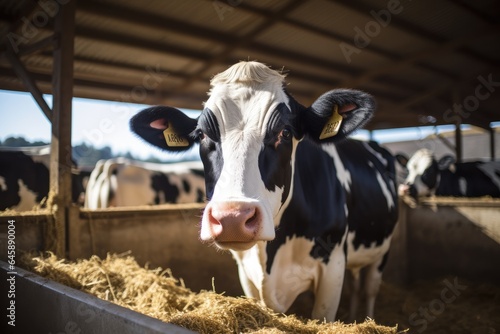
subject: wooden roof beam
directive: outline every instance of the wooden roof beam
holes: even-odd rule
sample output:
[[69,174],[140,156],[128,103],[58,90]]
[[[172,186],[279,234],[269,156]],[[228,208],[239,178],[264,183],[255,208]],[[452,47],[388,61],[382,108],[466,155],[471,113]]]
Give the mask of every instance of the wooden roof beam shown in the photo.
[[[142,13],[135,10],[114,5],[95,3],[95,1],[90,0],[78,4],[79,10],[83,10],[98,15],[101,13],[101,9],[112,18],[151,27],[156,29],[169,30],[174,30],[178,33],[184,33],[189,36],[206,39],[219,44],[228,45],[237,45],[239,38],[235,36],[222,32],[207,28],[203,28],[189,23],[172,19],[165,20],[164,17]],[[251,42],[248,46],[257,52],[267,54],[271,57],[282,57],[293,61],[300,62],[306,61],[314,65],[331,69],[340,73],[356,76],[362,73],[362,69],[337,63],[336,63],[294,52],[255,42]],[[266,12],[265,17],[276,19],[275,14],[266,11],[258,10],[254,12],[260,15]],[[239,59],[225,59],[229,61],[222,61],[220,59],[216,62],[231,65]],[[319,82],[328,82],[328,84],[334,86],[338,84],[337,80],[324,79]],[[294,76],[303,78],[308,75],[305,73],[299,74],[294,70]],[[242,3],[237,7],[247,10],[251,8]],[[398,82],[399,86],[406,86],[410,89],[415,89],[402,82]],[[287,21],[287,16],[281,15],[279,19]],[[82,36],[92,38],[96,35],[92,32],[92,36]],[[318,77],[313,80],[318,83]],[[296,2],[293,7],[297,6]],[[197,59],[204,61],[204,59]]]
[[[323,29],[317,27],[285,16],[282,20],[283,22],[301,29],[315,33],[350,45],[353,43],[353,39],[344,36],[334,32]],[[395,61],[402,60],[404,57],[383,48],[378,47],[373,43],[369,43],[364,49],[392,60]],[[238,8],[246,10],[265,17],[272,16],[274,13],[259,8],[253,7],[245,3],[241,3]],[[453,75],[449,72],[428,64],[414,64],[416,65],[438,74],[447,78],[452,79]]]
[[[272,57],[275,56],[282,57],[300,62],[307,61],[320,67],[326,66],[339,72],[351,75],[356,75],[360,73],[361,69],[350,66],[348,67],[343,64],[327,61],[321,58],[313,57],[308,55],[274,47],[253,41],[251,42],[241,42],[242,38],[217,30],[198,26],[178,20],[170,18],[167,20],[161,16],[148,14],[120,6],[97,3],[91,0],[78,3],[78,9],[83,10],[96,15],[102,15],[101,9],[113,19],[131,22],[143,26],[147,26],[155,29],[170,30],[189,36],[206,40],[229,47],[248,45],[257,52],[267,54]],[[290,5],[290,11],[303,2],[297,1]],[[275,20],[284,18],[284,12],[273,18]],[[82,35],[86,31],[77,28],[77,34]],[[254,33],[257,34],[268,27],[265,26]],[[119,40],[126,42],[126,38],[119,38]],[[96,36],[93,32],[90,38]],[[93,31],[97,34],[99,31]],[[203,57],[203,61],[207,60]]]
[[[407,21],[393,14],[390,25],[400,30],[417,36],[439,44],[447,42],[447,39],[436,35],[421,27],[413,23]],[[330,1],[341,4],[343,6],[363,15],[368,16],[373,7],[361,3],[348,0],[330,0]],[[497,61],[490,59],[474,51],[464,47],[460,52],[461,52],[477,60],[477,61],[489,64],[498,65]],[[498,30],[498,24],[485,24],[487,28]]]
[[6,43],[7,50],[5,54],[17,76],[23,83],[26,88],[30,93],[48,120],[52,123],[53,112],[44,99],[42,94],[32,76],[25,67],[21,61],[18,56],[14,51],[10,43]]

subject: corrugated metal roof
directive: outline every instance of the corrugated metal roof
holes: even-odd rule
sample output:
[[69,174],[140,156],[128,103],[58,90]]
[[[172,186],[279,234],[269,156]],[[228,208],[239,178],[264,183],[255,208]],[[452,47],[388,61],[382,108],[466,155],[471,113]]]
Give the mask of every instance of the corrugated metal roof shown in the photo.
[[[162,103],[188,108],[199,108],[206,97],[210,78],[235,62],[248,59],[263,61],[274,68],[288,71],[289,90],[302,104],[308,104],[325,91],[338,87],[362,88],[376,96],[379,108],[368,129],[424,125],[425,115],[432,115],[438,125],[446,123],[452,118],[442,116],[451,106],[474,98],[477,86],[488,80],[499,82],[500,44],[500,2],[492,0],[478,2],[471,0],[444,1],[332,0],[276,0],[272,1],[212,0],[147,0],[143,1],[121,0],[78,0],[75,19],[74,96],[144,103]],[[52,16],[38,2],[9,0],[0,2],[0,35],[3,41],[0,51],[5,51],[7,43],[15,43],[16,51],[41,41],[52,34],[53,19],[44,21],[44,17]],[[52,51],[49,43],[44,43],[42,48],[29,52],[21,51],[18,55],[43,92],[51,92]],[[486,127],[490,121],[500,121],[500,91],[494,84],[488,98],[481,99],[478,109],[463,121]],[[25,85],[17,77],[7,57],[0,57],[0,89],[26,90]],[[140,98],[134,92],[150,77],[156,78],[154,87],[149,87]],[[35,23],[34,30],[26,26],[26,22]]]

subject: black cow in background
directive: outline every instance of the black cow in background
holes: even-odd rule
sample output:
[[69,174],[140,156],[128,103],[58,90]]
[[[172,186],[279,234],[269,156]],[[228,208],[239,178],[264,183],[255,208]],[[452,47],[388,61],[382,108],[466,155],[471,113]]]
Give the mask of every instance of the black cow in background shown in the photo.
[[439,161],[435,159],[433,152],[427,149],[420,149],[410,159],[406,159],[403,155],[397,155],[397,159],[408,171],[408,175],[404,183],[399,186],[399,194],[404,196],[408,195],[416,199],[420,196],[432,196],[479,197],[483,196],[500,197],[500,161],[478,161],[457,163],[452,156],[444,156]]
[[[49,173],[50,153],[47,146],[42,148],[28,148],[24,149],[18,148],[12,149],[0,148],[0,211],[8,209],[19,211],[24,211],[31,210],[35,206],[42,204],[48,195],[50,172]],[[78,170],[75,164],[72,170],[72,202],[83,206],[85,188],[84,190],[85,181],[89,174]]]

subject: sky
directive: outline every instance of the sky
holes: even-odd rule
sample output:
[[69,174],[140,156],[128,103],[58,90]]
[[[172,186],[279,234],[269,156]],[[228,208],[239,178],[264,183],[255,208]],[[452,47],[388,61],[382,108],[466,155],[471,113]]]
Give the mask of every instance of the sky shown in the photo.
[[[197,156],[197,150],[193,150],[185,154],[169,154],[146,143],[140,139],[129,130],[129,120],[134,114],[147,107],[146,105],[108,101],[73,98],[72,141],[73,146],[83,143],[90,144],[97,148],[101,148],[105,146],[110,146],[114,154],[120,155],[130,151],[135,158],[145,159],[151,156],[164,160],[177,160],[192,159]],[[4,140],[9,137],[23,137],[29,141],[41,140],[50,143],[50,123],[29,93],[0,90],[0,140]],[[52,95],[43,95],[50,108],[52,104]],[[195,117],[200,111],[185,110],[191,117]]]
[[[84,143],[100,148],[107,146],[111,147],[114,154],[119,155],[130,151],[135,158],[144,159],[152,156],[164,160],[191,160],[199,157],[196,147],[186,153],[171,154],[162,151],[146,143],[130,132],[128,122],[133,115],[149,106],[145,105],[110,101],[73,98],[72,141],[73,146]],[[0,141],[12,136],[23,137],[29,141],[41,140],[46,142],[50,142],[50,123],[29,93],[0,90]],[[419,140],[434,132],[434,127],[420,127],[401,129],[379,130],[372,132],[373,139],[381,143],[394,141]],[[356,133],[355,137],[367,140],[370,134],[365,129]],[[195,118],[200,111],[182,109]],[[50,107],[52,103],[52,99],[50,95],[43,96]],[[453,129],[453,126],[440,127],[440,131]]]

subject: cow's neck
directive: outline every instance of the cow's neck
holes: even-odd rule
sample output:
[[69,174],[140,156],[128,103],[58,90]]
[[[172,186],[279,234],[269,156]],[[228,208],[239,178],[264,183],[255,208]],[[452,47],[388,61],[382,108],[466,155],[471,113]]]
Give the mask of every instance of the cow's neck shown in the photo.
[[[325,236],[333,230],[345,230],[347,220],[344,206],[336,207],[334,203],[345,203],[345,193],[336,176],[334,160],[323,148],[306,139],[301,142],[297,148],[295,172],[293,179],[293,192],[288,204],[280,218],[275,239],[267,244],[266,251],[266,272],[270,273],[276,255],[280,247],[295,238],[304,238],[312,240],[319,236]],[[335,147],[330,145],[330,149],[335,150]],[[318,256],[322,256],[319,251]]]

